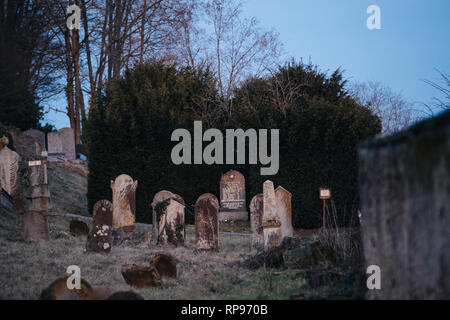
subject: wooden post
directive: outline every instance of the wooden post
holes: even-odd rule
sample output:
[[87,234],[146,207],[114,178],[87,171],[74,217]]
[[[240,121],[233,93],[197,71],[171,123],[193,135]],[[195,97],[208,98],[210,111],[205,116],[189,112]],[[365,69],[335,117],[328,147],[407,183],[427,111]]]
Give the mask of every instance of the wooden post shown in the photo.
[[322,228],[325,228],[326,226],[326,212],[325,214],[326,208],[326,199],[330,199],[331,197],[331,190],[326,188],[321,188],[319,189],[319,193],[320,199],[324,200],[323,201],[323,217]]
[[325,230],[326,224],[326,218],[325,213],[326,205],[325,201],[327,200],[323,199],[323,224],[322,228],[324,228]]

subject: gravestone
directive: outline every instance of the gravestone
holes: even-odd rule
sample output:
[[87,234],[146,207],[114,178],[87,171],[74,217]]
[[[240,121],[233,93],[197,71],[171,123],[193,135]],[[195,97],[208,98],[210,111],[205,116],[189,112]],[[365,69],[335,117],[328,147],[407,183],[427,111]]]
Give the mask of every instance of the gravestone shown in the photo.
[[174,199],[168,199],[160,203],[162,207],[161,209],[162,213],[159,217],[157,224],[158,224],[158,244],[169,244],[175,246],[184,245],[184,222],[185,214],[184,212],[185,206],[179,202]]
[[122,228],[126,232],[130,232],[134,230],[135,226],[136,197],[136,192],[138,181],[134,181],[131,177],[125,174],[122,174],[117,177],[115,181],[111,181],[111,187],[113,195],[113,226],[116,228]]
[[[359,191],[361,207],[361,232],[365,261],[364,270],[374,264],[380,268],[381,275],[381,289],[366,290],[366,299],[397,300],[437,300],[450,298],[450,195],[450,111],[446,111],[435,117],[418,123],[395,135],[367,140],[359,145]],[[376,272],[371,275],[380,274]]]
[[0,140],[0,190],[2,189],[11,197],[14,211],[24,211],[19,209],[19,205],[21,196],[20,193],[20,185],[19,166],[20,156],[16,152],[9,149],[7,145],[8,145],[9,141],[7,137],[3,136]]
[[292,214],[292,210],[291,201],[292,196],[290,192],[285,189],[281,186],[278,186],[275,190],[275,195],[278,205],[278,216],[281,222],[281,230],[282,238],[293,238]]
[[159,287],[161,286],[161,279],[157,270],[152,266],[148,266],[134,265],[128,268],[122,266],[121,273],[124,279],[127,284],[136,288],[140,288]]
[[151,204],[152,210],[152,214],[153,236],[153,243],[156,244],[158,239],[159,231],[158,221],[157,217],[158,215],[156,211],[156,207],[158,203],[164,201],[168,199],[176,199],[176,195],[175,194],[171,192],[166,190],[159,191],[161,192],[156,193]]
[[232,170],[222,175],[220,182],[220,204],[219,221],[248,221],[248,213],[246,209],[246,203],[245,178],[239,171]]
[[84,279],[80,279],[80,288],[69,289],[67,286],[68,277],[63,277],[58,279],[53,282],[46,288],[42,291],[39,300],[91,300],[94,294],[93,289],[89,283]]
[[281,225],[281,221],[278,215],[278,205],[277,200],[274,189],[273,182],[268,179],[263,185],[263,222],[262,222],[264,241],[264,249],[267,250],[274,247],[281,245],[282,240]]
[[207,193],[200,196],[196,202],[194,207],[195,211],[195,235],[196,243],[195,245],[197,249],[214,250],[218,250],[218,232],[219,228],[218,221],[218,214],[219,204],[217,198],[213,194]]
[[110,227],[113,225],[113,206],[111,202],[107,200],[100,200],[95,203],[93,209],[93,226],[99,225],[101,226],[106,225]]
[[67,160],[75,160],[76,158],[74,132],[72,128],[63,128],[55,132],[51,132],[47,133],[48,150],[48,154],[49,158],[58,157],[62,157]]
[[[26,135],[30,136],[41,145],[41,147],[45,148],[46,143],[45,142],[45,133],[39,130],[34,129],[30,129],[21,133],[21,135]],[[39,153],[38,155],[40,155]]]
[[52,206],[50,200],[50,191],[49,193],[47,174],[46,158],[41,156],[32,156],[28,162],[28,174],[29,184],[31,188],[31,195],[27,198],[31,201],[30,206],[30,210],[35,211],[46,211],[50,210]]
[[94,225],[92,230],[88,235],[86,243],[86,252],[90,252],[109,253],[112,247],[112,243],[111,228],[107,225]]
[[264,246],[264,237],[262,224],[263,222],[263,194],[259,194],[254,196],[250,204],[250,214],[252,235],[251,240],[252,248],[258,248]]
[[47,218],[47,213],[44,211],[26,211],[23,217],[23,234],[25,242],[34,242],[49,241],[49,232]]

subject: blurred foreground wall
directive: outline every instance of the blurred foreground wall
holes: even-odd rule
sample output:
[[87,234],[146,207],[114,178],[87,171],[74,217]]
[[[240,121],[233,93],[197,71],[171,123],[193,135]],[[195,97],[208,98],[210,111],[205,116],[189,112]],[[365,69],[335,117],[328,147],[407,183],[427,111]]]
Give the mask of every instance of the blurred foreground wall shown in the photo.
[[378,265],[381,269],[381,290],[368,290],[367,299],[450,299],[450,132],[450,110],[435,118],[421,122],[406,131],[393,136],[367,141],[360,146],[359,155],[360,166],[359,170],[363,241],[366,267],[370,265]]

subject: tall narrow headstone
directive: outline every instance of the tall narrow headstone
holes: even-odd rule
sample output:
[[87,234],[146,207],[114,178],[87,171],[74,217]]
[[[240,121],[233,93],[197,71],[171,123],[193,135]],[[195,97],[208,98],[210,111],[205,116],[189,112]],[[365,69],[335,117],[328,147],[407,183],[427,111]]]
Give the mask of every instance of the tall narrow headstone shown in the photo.
[[136,191],[138,184],[138,180],[134,181],[129,175],[123,174],[117,177],[115,181],[111,181],[111,185],[113,196],[113,226],[117,228],[122,228],[126,232],[130,232],[134,230],[135,226],[136,200]]
[[251,229],[252,231],[251,243],[253,248],[263,247],[264,243],[264,237],[262,224],[263,222],[263,194],[259,194],[254,196],[250,204]]
[[277,200],[278,206],[278,215],[280,219],[281,223],[281,228],[282,238],[293,238],[292,214],[292,210],[291,201],[292,196],[290,192],[285,189],[281,186],[278,186],[275,190],[275,196]]
[[46,162],[46,158],[41,156],[32,156],[28,162],[28,174],[29,182],[31,189],[31,194],[29,200],[31,201],[29,210],[33,211],[47,211],[51,209],[50,194],[48,186],[47,169]]
[[267,180],[263,185],[263,223],[262,223],[264,239],[264,249],[267,250],[274,247],[281,245],[282,240],[281,225],[281,221],[278,215],[278,206],[272,181]]
[[196,202],[194,207],[195,211],[195,238],[196,243],[195,245],[197,249],[217,250],[219,245],[218,236],[219,225],[218,224],[218,215],[219,203],[216,197],[213,194],[207,193],[200,196]]
[[179,202],[174,199],[168,199],[162,202],[165,207],[161,209],[163,214],[159,216],[158,227],[158,243],[163,245],[168,244],[175,246],[184,245],[184,212],[185,206]]
[[166,190],[163,190],[157,193],[156,193],[151,204],[152,210],[152,214],[153,236],[153,243],[156,244],[158,240],[159,231],[158,220],[159,222],[157,208],[155,207],[159,204],[157,203],[164,201],[168,199],[175,199],[176,195],[175,194],[171,192]]
[[235,170],[232,170],[222,175],[220,182],[220,204],[219,221],[248,221],[248,213],[246,209],[246,201],[245,178],[241,173]]

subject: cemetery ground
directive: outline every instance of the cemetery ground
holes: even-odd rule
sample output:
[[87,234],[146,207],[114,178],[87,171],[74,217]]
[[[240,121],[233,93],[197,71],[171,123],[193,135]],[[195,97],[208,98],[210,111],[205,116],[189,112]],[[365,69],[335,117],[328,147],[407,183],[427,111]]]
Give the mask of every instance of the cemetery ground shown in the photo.
[[[250,232],[220,232],[220,249],[216,251],[195,251],[193,226],[187,225],[185,246],[173,248],[150,244],[151,225],[138,224],[131,239],[113,247],[109,255],[84,252],[86,237],[74,237],[69,232],[69,225],[72,215],[57,215],[49,217],[50,242],[38,244],[26,244],[20,237],[20,217],[9,215],[1,217],[0,250],[0,267],[1,299],[38,299],[41,291],[53,281],[64,276],[68,265],[78,265],[81,270],[81,276],[93,286],[111,288],[115,291],[133,290],[147,299],[341,299],[355,299],[362,298],[364,293],[360,288],[365,282],[359,266],[342,264],[342,255],[332,252],[332,246],[327,247],[326,240],[332,239],[316,231],[297,231],[290,248],[275,252],[266,261],[266,267],[262,264],[263,259],[250,246]],[[122,277],[121,270],[122,266],[149,265],[154,254],[162,251],[170,253],[177,260],[177,279],[163,281],[160,288],[135,289],[128,286]],[[351,239],[352,230],[340,230],[343,241]],[[81,217],[79,219],[88,223],[91,218]]]
[[[219,251],[197,251],[195,245],[194,225],[186,225],[185,246],[174,248],[151,244],[152,225],[138,223],[136,229],[129,238],[113,246],[109,254],[85,253],[86,236],[75,237],[69,233],[69,225],[72,218],[84,221],[92,228],[92,219],[88,216],[86,195],[87,187],[87,170],[84,165],[65,162],[55,162],[48,165],[49,185],[52,196],[53,212],[49,217],[50,241],[38,244],[25,244],[21,232],[21,217],[13,214],[0,215],[0,299],[38,299],[43,289],[59,277],[65,277],[67,266],[74,265],[80,266],[82,278],[95,287],[106,287],[116,291],[134,290],[146,299],[358,299],[364,298],[365,275],[362,269],[362,257],[358,230],[344,229],[323,231],[317,230],[297,230],[291,243],[266,255],[251,249],[251,231],[248,223],[220,224]],[[173,280],[163,280],[160,288],[135,289],[126,284],[121,273],[121,267],[130,267],[134,264],[149,266],[154,255],[159,252],[170,253],[177,261],[177,278]]]

